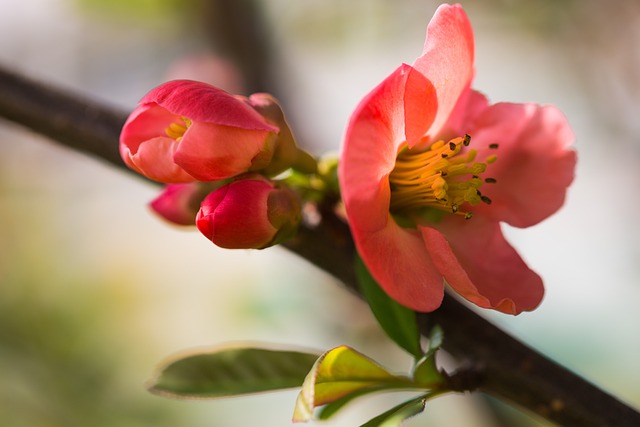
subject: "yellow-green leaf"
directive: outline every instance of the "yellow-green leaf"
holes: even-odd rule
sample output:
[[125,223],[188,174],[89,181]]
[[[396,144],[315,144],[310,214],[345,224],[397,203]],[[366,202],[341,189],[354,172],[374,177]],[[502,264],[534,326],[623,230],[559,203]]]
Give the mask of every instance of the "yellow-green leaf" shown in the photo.
[[411,387],[412,383],[408,378],[393,375],[374,361],[353,349],[346,346],[340,346],[325,353],[318,359],[305,379],[303,386],[296,403],[293,421],[307,421],[312,418],[314,408],[334,401],[355,392],[370,388],[380,389],[391,388]]

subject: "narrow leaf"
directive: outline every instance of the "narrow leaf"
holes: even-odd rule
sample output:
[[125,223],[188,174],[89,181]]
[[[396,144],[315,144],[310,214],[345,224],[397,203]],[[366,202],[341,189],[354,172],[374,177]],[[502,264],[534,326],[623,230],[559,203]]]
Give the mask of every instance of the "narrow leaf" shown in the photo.
[[423,412],[426,401],[426,396],[422,396],[413,400],[403,403],[376,417],[361,426],[362,427],[396,427],[400,425],[400,423],[409,418]]
[[346,346],[340,346],[325,353],[315,363],[305,379],[300,393],[297,400],[293,418],[294,422],[311,420],[314,408],[337,400],[352,393],[369,388],[403,388],[412,387],[413,383],[408,378],[396,376],[390,373],[378,364],[362,354]]
[[147,387],[152,393],[175,398],[219,398],[275,390],[299,387],[303,382],[307,373],[317,359],[318,355],[289,350],[276,350],[253,347],[223,347],[206,352],[194,353],[166,363]]
[[359,390],[354,392],[334,401],[327,404],[322,407],[319,412],[317,418],[320,420],[328,420],[340,410],[355,399],[364,395],[382,391],[389,388],[395,388],[393,387],[375,386],[368,388]]
[[402,348],[414,356],[416,359],[422,357],[422,351],[420,345],[420,336],[417,325],[415,312],[403,306],[388,296],[371,275],[359,256],[357,255],[355,269],[357,278],[363,294],[369,305],[376,319],[388,336]]

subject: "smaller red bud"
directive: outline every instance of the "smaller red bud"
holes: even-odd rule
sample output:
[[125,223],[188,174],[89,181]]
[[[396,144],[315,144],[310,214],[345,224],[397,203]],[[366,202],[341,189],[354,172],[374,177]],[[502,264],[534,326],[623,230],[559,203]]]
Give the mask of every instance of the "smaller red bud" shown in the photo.
[[217,186],[212,183],[195,183],[167,184],[161,194],[149,203],[150,208],[157,214],[168,221],[178,225],[195,225],[195,218],[203,199]]
[[300,204],[295,194],[287,188],[281,188],[271,181],[259,175],[252,175],[231,182],[210,193],[202,202],[196,217],[196,225],[202,234],[219,247],[234,249],[262,249],[280,243],[294,234],[301,219],[301,211]]

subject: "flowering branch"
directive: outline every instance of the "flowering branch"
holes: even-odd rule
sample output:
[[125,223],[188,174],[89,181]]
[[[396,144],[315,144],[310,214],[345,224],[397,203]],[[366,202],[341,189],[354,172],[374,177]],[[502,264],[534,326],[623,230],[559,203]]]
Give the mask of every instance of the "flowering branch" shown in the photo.
[[[420,330],[424,336],[434,324],[440,324],[445,333],[444,349],[465,363],[454,377],[461,382],[460,391],[479,390],[516,404],[561,425],[599,426],[640,426],[640,413],[571,372],[515,339],[447,295],[441,307],[432,313],[418,315]],[[102,160],[124,170],[131,172],[122,162],[118,150],[118,137],[127,114],[94,101],[28,79],[0,68],[0,116],[26,127],[63,145]],[[353,265],[355,250],[348,226],[333,214],[329,206],[319,206],[323,221],[315,228],[302,226],[295,238],[284,244],[287,248],[342,281],[351,292],[360,295],[356,282]]]

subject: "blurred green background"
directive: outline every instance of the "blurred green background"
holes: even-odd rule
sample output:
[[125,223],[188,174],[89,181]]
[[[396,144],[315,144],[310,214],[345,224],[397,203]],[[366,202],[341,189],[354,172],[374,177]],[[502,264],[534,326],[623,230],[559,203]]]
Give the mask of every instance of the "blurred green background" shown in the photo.
[[[341,289],[331,278],[280,248],[256,252],[219,250],[196,232],[171,227],[152,215],[145,205],[159,190],[140,179],[63,148],[9,122],[0,121],[0,425],[16,427],[65,426],[289,426],[296,391],[214,402],[172,401],[148,394],[143,387],[157,363],[174,352],[230,341],[272,341],[322,350],[345,343],[374,356],[395,371],[407,370],[410,360],[384,339],[364,305]],[[640,352],[639,228],[637,222],[640,148],[637,100],[640,94],[640,4],[633,0],[618,0],[613,7],[597,0],[554,1],[477,0],[463,2],[476,32],[477,87],[495,101],[552,103],[561,107],[576,131],[580,162],[565,208],[534,229],[506,231],[523,256],[545,279],[548,294],[539,310],[515,318],[484,313],[524,340],[632,405],[640,406],[640,376],[636,360]],[[258,52],[243,60],[260,73],[249,82],[239,79],[227,51],[216,40],[221,11],[206,0],[27,0],[19,2],[0,0],[0,64],[128,110],[151,88],[171,77],[206,79],[237,93],[267,83],[280,99],[302,146],[317,154],[338,150],[348,117],[361,98],[402,62],[411,63],[421,51],[426,26],[438,3],[418,0],[265,0],[257,2],[272,49]],[[424,414],[406,425],[481,427],[499,423],[481,402],[464,395],[434,400]],[[385,396],[361,402],[326,426],[354,426],[372,417],[392,398]]]

